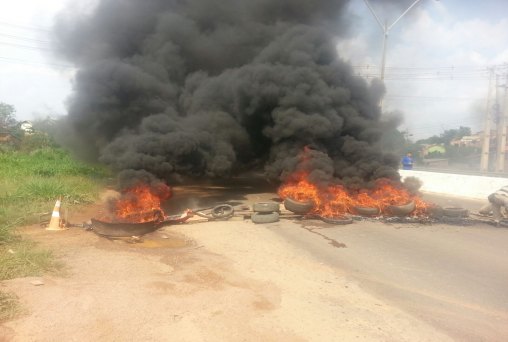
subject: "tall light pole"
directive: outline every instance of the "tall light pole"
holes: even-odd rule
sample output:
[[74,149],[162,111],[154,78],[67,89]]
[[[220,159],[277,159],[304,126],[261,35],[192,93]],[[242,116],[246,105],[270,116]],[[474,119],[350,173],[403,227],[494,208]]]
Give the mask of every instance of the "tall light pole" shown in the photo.
[[371,6],[368,0],[364,0],[364,1],[378,23],[383,31],[384,35],[383,44],[382,60],[381,65],[381,69],[380,80],[384,80],[386,57],[387,41],[389,32],[393,27],[395,25],[421,0],[417,0],[412,3],[412,5],[407,8],[392,24],[388,26],[387,22],[385,20],[385,24],[383,24]]

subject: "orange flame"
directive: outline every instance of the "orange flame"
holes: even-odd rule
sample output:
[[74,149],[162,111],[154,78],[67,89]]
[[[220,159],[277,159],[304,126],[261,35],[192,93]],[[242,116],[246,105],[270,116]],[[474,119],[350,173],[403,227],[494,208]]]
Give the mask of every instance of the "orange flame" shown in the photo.
[[381,213],[387,214],[389,205],[404,205],[414,200],[416,208],[411,215],[414,216],[421,216],[425,215],[430,205],[418,197],[412,194],[399,183],[386,179],[378,179],[372,189],[350,190],[341,185],[331,185],[324,188],[320,188],[308,180],[308,172],[301,171],[294,174],[287,183],[283,184],[277,192],[282,199],[289,198],[299,201],[312,201],[315,205],[312,213],[327,217],[342,217],[349,213],[356,214],[355,207],[361,207],[378,208]]
[[115,220],[124,221],[135,223],[139,223],[153,221],[157,219],[159,214],[165,215],[161,207],[161,202],[171,197],[171,190],[167,185],[160,183],[154,187],[146,184],[140,183],[133,187],[127,189],[123,191],[121,196],[114,204],[114,209]]

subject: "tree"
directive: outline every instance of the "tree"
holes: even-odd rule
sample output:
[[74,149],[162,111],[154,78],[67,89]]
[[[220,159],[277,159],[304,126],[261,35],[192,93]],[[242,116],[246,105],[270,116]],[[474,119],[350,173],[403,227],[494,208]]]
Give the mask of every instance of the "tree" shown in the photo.
[[467,127],[460,126],[459,129],[455,129],[445,130],[441,135],[442,138],[445,145],[449,145],[452,140],[456,139],[460,139],[465,136],[471,135],[471,128]]
[[442,137],[435,135],[428,138],[419,140],[415,143],[419,144],[423,144],[434,145],[444,144],[444,140]]
[[457,129],[452,129],[446,130],[441,134],[439,136],[435,135],[428,138],[417,141],[417,143],[422,144],[444,144],[445,146],[449,146],[452,140],[457,139],[461,139],[462,137],[471,135],[471,128],[462,126]]
[[23,136],[22,142],[20,146],[20,150],[26,152],[30,152],[39,148],[54,148],[58,146],[54,138],[54,134],[56,133],[57,129],[57,121],[49,116],[45,118],[37,118],[32,121],[35,132],[31,134]]
[[16,119],[15,118],[15,111],[16,113],[14,106],[1,102],[0,103],[0,129],[10,129],[14,127],[17,123]]

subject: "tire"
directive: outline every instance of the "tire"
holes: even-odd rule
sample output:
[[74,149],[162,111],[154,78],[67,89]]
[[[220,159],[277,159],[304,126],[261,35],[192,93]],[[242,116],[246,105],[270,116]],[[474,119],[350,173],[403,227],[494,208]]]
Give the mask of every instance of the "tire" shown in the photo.
[[310,201],[298,201],[288,198],[287,197],[284,201],[284,207],[288,210],[294,213],[299,214],[306,214],[310,212],[314,207],[314,203]]
[[278,212],[280,209],[280,204],[275,202],[259,202],[253,204],[253,210],[254,212],[263,213],[267,213]]
[[414,201],[412,201],[408,203],[409,204],[399,206],[395,205],[388,206],[388,209],[391,214],[398,216],[405,216],[411,213],[415,209],[415,205]]
[[380,213],[380,209],[375,207],[354,207],[354,211],[360,215],[365,216],[372,216],[379,215]]
[[466,217],[468,216],[468,212],[467,209],[455,207],[449,207],[447,208],[443,208],[443,216],[450,217]]
[[230,205],[225,204],[221,204],[221,205],[216,206],[211,210],[211,214],[213,218],[218,219],[226,219],[232,217],[234,213],[234,208]]
[[279,215],[277,212],[267,213],[263,213],[255,212],[251,217],[252,222],[259,224],[271,223],[278,222],[279,220]]
[[348,217],[340,218],[334,218],[320,217],[322,221],[329,224],[340,225],[344,225],[353,223],[353,221],[352,219]]

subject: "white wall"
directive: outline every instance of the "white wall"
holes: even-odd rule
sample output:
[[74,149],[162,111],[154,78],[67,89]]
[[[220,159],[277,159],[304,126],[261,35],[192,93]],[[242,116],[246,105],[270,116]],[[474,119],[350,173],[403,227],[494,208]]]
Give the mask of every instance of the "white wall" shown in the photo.
[[448,173],[443,173],[409,170],[399,170],[403,180],[410,175],[420,179],[423,183],[421,191],[425,192],[441,194],[476,199],[486,199],[488,195],[502,187],[508,185],[508,178],[489,177],[481,176],[464,175]]

